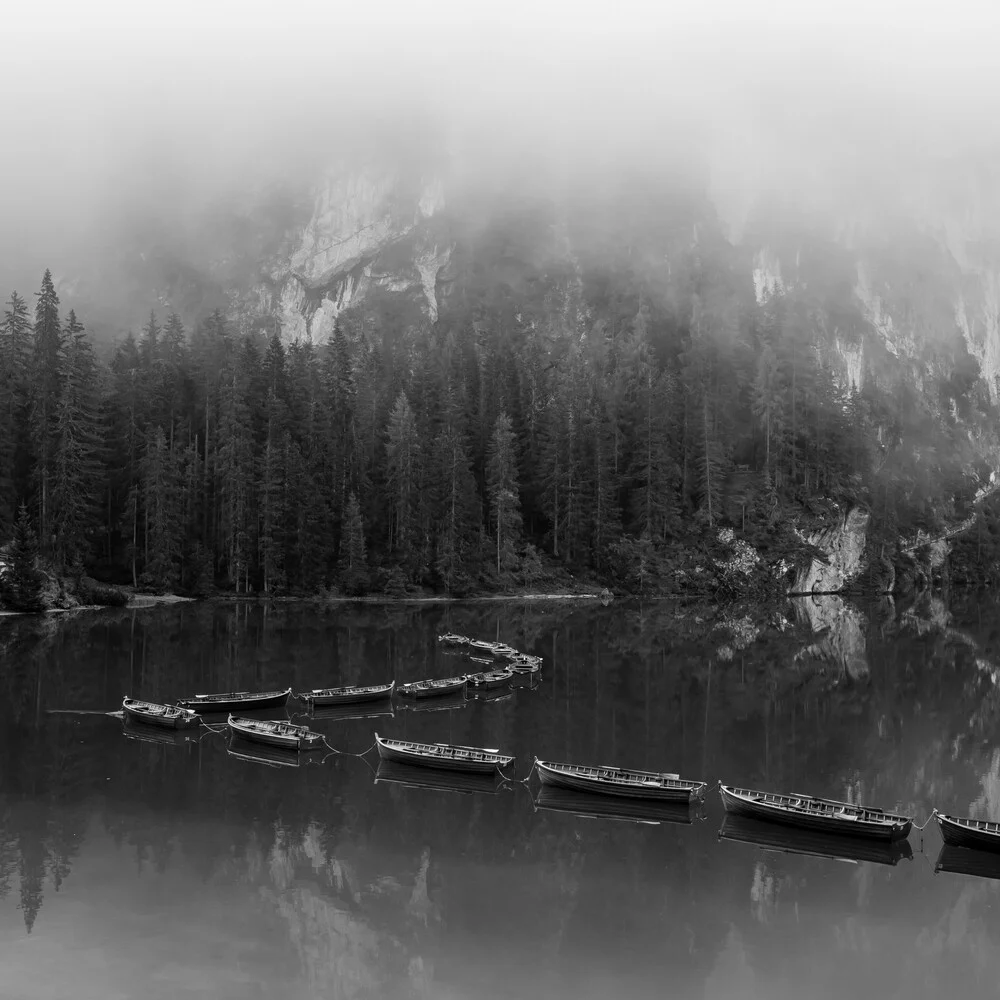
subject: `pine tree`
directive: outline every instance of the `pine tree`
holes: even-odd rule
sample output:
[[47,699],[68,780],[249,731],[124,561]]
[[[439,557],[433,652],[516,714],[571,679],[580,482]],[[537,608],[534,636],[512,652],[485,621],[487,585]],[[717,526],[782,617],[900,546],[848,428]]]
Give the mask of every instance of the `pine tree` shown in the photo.
[[360,505],[355,494],[351,492],[348,497],[344,518],[345,523],[342,547],[340,574],[342,586],[347,593],[354,595],[361,595],[368,589],[369,579],[363,521]]
[[51,487],[51,523],[55,544],[55,557],[61,566],[80,572],[98,523],[102,472],[97,369],[92,349],[82,326],[72,310],[67,319],[65,337],[67,342],[61,395],[58,399]]
[[250,343],[244,342],[239,349],[235,363],[229,373],[221,395],[218,454],[222,536],[225,540],[225,552],[228,577],[238,593],[247,589],[253,545],[251,534],[251,517],[255,476],[252,421],[250,401],[251,375],[258,362]]
[[62,377],[65,345],[58,313],[59,299],[56,293],[50,271],[46,269],[40,291],[36,295],[34,334],[31,368],[31,440],[34,463],[34,476],[40,542],[43,552],[47,549],[51,531],[51,486],[54,470],[58,406],[62,390]]
[[465,443],[457,426],[444,426],[434,443],[433,458],[435,492],[433,506],[436,534],[435,571],[449,593],[461,593],[467,590],[476,571],[475,558],[478,553],[478,538],[481,525],[481,506]]
[[38,554],[38,546],[26,505],[22,503],[19,508],[9,552],[9,565],[0,577],[0,591],[4,600],[12,609],[27,612],[39,611],[43,609],[41,598],[42,577],[35,565]]
[[163,427],[157,426],[149,437],[143,464],[142,493],[145,532],[144,543],[145,552],[143,582],[147,585],[160,589],[172,590],[179,584],[183,531],[181,509],[179,464],[175,455],[170,451]]
[[502,412],[496,418],[490,444],[487,484],[491,518],[496,542],[496,570],[498,578],[517,571],[517,554],[522,528],[516,453],[516,440],[510,420],[506,413]]
[[27,305],[16,292],[11,294],[0,329],[0,537],[8,536],[16,516],[17,497],[25,498],[28,490],[27,469],[29,438],[28,426],[29,370],[31,346],[31,327]]
[[405,394],[401,392],[391,413],[387,435],[387,483],[391,500],[390,547],[404,566],[410,567],[416,554],[417,538],[419,485],[421,452],[415,417]]

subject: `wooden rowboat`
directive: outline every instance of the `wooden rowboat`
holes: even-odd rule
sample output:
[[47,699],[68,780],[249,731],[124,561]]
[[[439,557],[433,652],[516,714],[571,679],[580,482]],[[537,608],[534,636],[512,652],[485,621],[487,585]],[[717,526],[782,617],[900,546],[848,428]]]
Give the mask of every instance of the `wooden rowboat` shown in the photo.
[[499,754],[496,750],[445,744],[431,744],[402,740],[382,739],[376,732],[375,739],[382,760],[469,773],[490,774],[509,765],[515,759],[511,756]]
[[321,733],[313,732],[308,728],[284,722],[242,718],[230,715],[228,719],[228,725],[230,732],[246,740],[271,746],[294,750],[303,750],[323,747],[324,739]]
[[196,695],[191,698],[178,700],[178,705],[202,713],[229,713],[240,711],[285,707],[292,692],[290,687],[284,691],[275,691],[255,693],[251,692],[233,692],[216,694]]
[[1000,853],[1000,823],[991,821],[954,817],[935,811],[934,815],[937,821],[944,843],[950,846]]
[[542,784],[571,790],[629,798],[666,802],[689,802],[703,797],[707,788],[704,782],[680,779],[678,775],[625,769],[612,766],[595,767],[542,761],[535,757],[535,766]]
[[493,644],[492,653],[495,658],[513,658],[522,655],[517,649],[507,644],[498,642]]
[[391,696],[395,686],[395,681],[388,684],[384,684],[368,686],[349,686],[321,689],[314,689],[310,691],[299,693],[296,697],[309,705],[318,707],[325,706],[354,704],[364,702],[380,700]]
[[498,644],[490,641],[478,640],[470,639],[467,644],[470,650],[492,654]]
[[912,860],[912,850],[907,840],[878,841],[795,828],[730,813],[726,815],[719,833],[719,839],[754,845],[766,851],[817,857],[848,863],[868,862],[894,866],[901,860]]
[[465,690],[467,679],[464,675],[460,677],[424,680],[400,685],[396,690],[397,694],[404,697],[421,698],[454,694]]
[[502,687],[508,685],[513,677],[513,670],[505,668],[468,675],[467,680],[469,686],[476,689],[487,690]]
[[907,837],[912,826],[912,818],[850,803],[797,794],[785,795],[733,787],[722,784],[719,790],[727,812],[760,820],[785,824],[819,832],[887,840],[901,840]]
[[566,813],[582,818],[610,820],[652,825],[668,823],[690,825],[696,813],[689,802],[669,802],[628,799],[587,792],[579,792],[560,787],[543,785],[534,799],[534,809],[539,810]]
[[952,846],[945,844],[940,851],[935,864],[935,873],[944,872],[996,880],[1000,880],[1000,856],[993,852]]
[[536,673],[541,669],[542,659],[543,658],[526,654],[518,654],[518,656],[510,659],[508,665],[516,673]]
[[170,729],[185,729],[200,726],[201,720],[195,712],[179,707],[142,701],[126,697],[122,704],[123,718],[128,721],[138,722]]
[[439,642],[447,645],[458,646],[469,645],[470,639],[466,636],[454,633],[445,633],[437,637]]

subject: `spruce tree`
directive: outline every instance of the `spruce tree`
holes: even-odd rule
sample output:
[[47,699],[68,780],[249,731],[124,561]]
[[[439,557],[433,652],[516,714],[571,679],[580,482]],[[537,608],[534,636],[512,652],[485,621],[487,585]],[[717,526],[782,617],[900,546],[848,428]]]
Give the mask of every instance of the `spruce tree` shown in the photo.
[[47,550],[51,532],[51,487],[54,471],[59,400],[61,396],[65,345],[58,312],[59,302],[50,271],[46,269],[36,301],[31,374],[31,441],[34,464],[34,479],[39,537],[42,550]]
[[507,413],[501,412],[496,419],[490,442],[487,484],[490,507],[490,515],[495,537],[496,571],[498,579],[504,580],[517,570],[517,554],[522,528],[516,453],[516,439]]
[[0,577],[0,591],[6,604],[13,610],[28,612],[41,611],[43,607],[41,599],[42,577],[35,565],[38,554],[38,546],[26,505],[22,503],[19,508],[18,515],[14,525],[13,537],[8,556],[8,566]]
[[67,320],[65,336],[67,342],[61,395],[58,399],[51,495],[51,525],[55,541],[54,553],[59,564],[78,572],[82,570],[84,558],[89,551],[98,521],[102,473],[101,439],[96,361],[82,325],[71,310]]
[[369,579],[363,521],[360,505],[355,494],[351,492],[348,497],[344,517],[344,538],[341,548],[340,573],[342,586],[346,592],[352,595],[364,594],[369,585]]
[[419,489],[419,467],[421,452],[415,417],[405,394],[401,392],[392,411],[387,434],[387,483],[391,498],[390,546],[400,562],[409,568],[415,554]]

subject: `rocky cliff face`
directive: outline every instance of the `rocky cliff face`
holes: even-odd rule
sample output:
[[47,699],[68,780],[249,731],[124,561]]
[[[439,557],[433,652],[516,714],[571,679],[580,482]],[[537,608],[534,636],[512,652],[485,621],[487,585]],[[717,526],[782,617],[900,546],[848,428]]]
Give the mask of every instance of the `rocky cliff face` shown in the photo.
[[376,287],[414,298],[432,322],[438,317],[438,279],[449,260],[452,247],[441,225],[434,225],[445,205],[443,183],[437,178],[410,179],[395,170],[379,168],[357,169],[340,168],[331,171],[318,186],[312,216],[304,227],[290,234],[284,252],[264,264],[264,272],[252,293],[256,313],[279,318],[285,340],[306,339],[319,343],[328,337],[338,314]]
[[801,539],[827,553],[829,560],[828,564],[814,558],[809,565],[798,572],[789,593],[793,595],[814,594],[831,594],[840,591],[860,574],[864,567],[864,556],[866,544],[866,533],[870,515],[859,508],[853,508],[847,512],[839,522],[821,530],[807,534],[798,532]]

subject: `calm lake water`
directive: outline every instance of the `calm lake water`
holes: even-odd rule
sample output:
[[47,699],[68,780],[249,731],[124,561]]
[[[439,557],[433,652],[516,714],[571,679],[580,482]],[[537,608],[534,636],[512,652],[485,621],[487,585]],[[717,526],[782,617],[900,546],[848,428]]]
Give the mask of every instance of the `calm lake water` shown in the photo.
[[478,604],[419,607],[188,606],[0,621],[0,998],[393,998],[656,997],[767,1000],[877,995],[910,998],[995,994],[1000,976],[1000,880],[933,870],[941,842],[934,825],[911,835],[912,855],[894,865],[778,852],[718,837],[724,816],[716,791],[692,823],[642,824],[536,808],[537,779],[473,795],[373,779],[378,757],[334,756],[298,767],[278,767],[231,754],[223,733],[165,744],[133,738],[110,716],[126,694],[164,701],[201,691],[407,680],[462,672],[466,661],[445,654],[434,637],[447,629],[503,640],[546,658],[540,681],[505,698],[364,719],[312,721],[337,749],[362,753],[379,734],[498,747],[518,755],[517,777],[526,775],[533,757],[670,770],[688,777],[853,798],[927,818],[932,807],[1000,819],[1000,604],[966,596],[958,602],[858,609],[835,600],[788,607],[788,628],[718,627],[669,605]]

